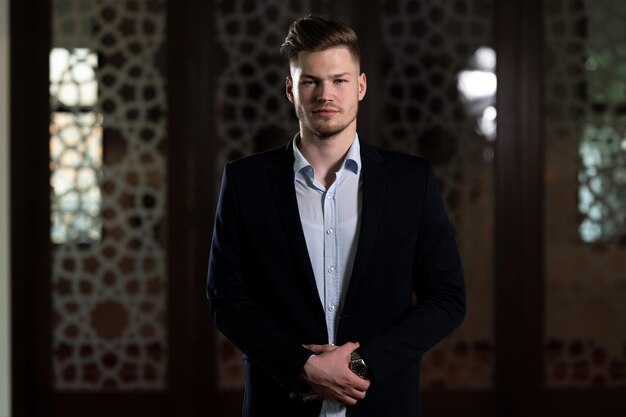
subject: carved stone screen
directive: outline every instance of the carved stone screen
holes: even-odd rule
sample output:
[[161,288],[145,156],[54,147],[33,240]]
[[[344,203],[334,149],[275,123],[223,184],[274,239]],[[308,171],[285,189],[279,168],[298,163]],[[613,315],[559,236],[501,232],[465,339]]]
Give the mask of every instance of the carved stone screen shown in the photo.
[[51,107],[50,136],[53,315],[53,377],[55,390],[106,390],[163,389],[167,386],[166,272],[165,233],[166,211],[166,93],[164,72],[165,0],[126,1],[106,0],[54,0],[53,5],[53,46],[50,57],[50,91]]
[[471,308],[462,326],[423,357],[421,385],[425,388],[464,389],[477,389],[493,387],[494,340],[493,235],[493,165],[496,115],[495,100],[496,89],[494,39],[494,1],[437,1],[381,1],[382,52],[382,102],[381,117],[383,145],[390,148],[427,157],[433,162],[445,203],[461,252]]
[[567,387],[626,386],[626,223],[626,24],[626,3],[620,0],[595,1],[589,0],[546,0],[544,4],[546,44],[545,121],[546,154],[545,159],[545,257],[546,272],[545,374],[548,387]]

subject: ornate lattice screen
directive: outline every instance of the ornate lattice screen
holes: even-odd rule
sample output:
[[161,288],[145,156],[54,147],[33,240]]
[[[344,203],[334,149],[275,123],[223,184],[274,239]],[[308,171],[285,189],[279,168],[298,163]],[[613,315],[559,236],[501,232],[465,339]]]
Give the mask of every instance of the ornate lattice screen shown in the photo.
[[422,386],[429,388],[485,388],[493,385],[494,338],[493,331],[493,148],[495,137],[495,54],[493,50],[494,1],[461,1],[439,2],[407,1],[381,1],[382,13],[380,17],[383,85],[381,117],[383,144],[390,148],[427,157],[434,163],[440,186],[462,255],[469,300],[481,300],[472,302],[465,323],[452,335],[424,356],[422,364]]
[[166,193],[166,92],[164,71],[165,1],[55,0],[53,16],[53,49],[51,53],[51,122],[50,126],[52,239],[53,245],[53,367],[54,387],[58,390],[105,390],[162,389],[167,385],[166,275],[167,255],[165,251]]
[[546,142],[545,174],[546,321],[545,334],[546,340],[545,370],[548,387],[626,386],[626,374],[626,260],[626,25],[626,3],[619,0],[598,1],[546,0],[544,4],[546,44],[545,105],[545,134]]

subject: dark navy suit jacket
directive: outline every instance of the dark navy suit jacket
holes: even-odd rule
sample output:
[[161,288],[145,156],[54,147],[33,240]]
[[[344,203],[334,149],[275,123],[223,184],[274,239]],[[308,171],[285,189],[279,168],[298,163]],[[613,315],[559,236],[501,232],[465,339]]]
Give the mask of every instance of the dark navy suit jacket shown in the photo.
[[[372,416],[415,417],[420,415],[419,391],[419,365],[422,354],[442,339],[461,323],[465,314],[465,291],[460,258],[448,222],[430,162],[423,159],[380,149],[361,142],[362,174],[362,214],[357,253],[338,329],[337,343],[360,342],[359,352],[369,367],[372,383],[365,398],[347,410],[350,416]],[[217,211],[209,266],[207,291],[215,324],[243,353],[247,371],[243,416],[304,417],[318,415],[322,401],[303,403],[289,398],[289,393],[308,390],[299,377],[303,366],[311,354],[302,344],[325,344],[328,340],[323,309],[318,294],[299,217],[294,181],[292,144],[229,163],[225,168]]]

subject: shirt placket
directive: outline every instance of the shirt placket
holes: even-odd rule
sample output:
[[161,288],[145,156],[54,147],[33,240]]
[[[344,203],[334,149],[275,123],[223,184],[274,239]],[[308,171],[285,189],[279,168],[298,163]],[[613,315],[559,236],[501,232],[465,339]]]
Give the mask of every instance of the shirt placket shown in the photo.
[[325,299],[325,311],[329,343],[335,343],[335,322],[336,312],[339,305],[338,276],[338,243],[336,231],[337,227],[336,192],[336,188],[337,180],[328,189],[325,194],[324,203],[324,241]]
[[[338,222],[337,199],[337,191],[340,181],[339,173],[337,173],[336,181],[327,189],[324,198],[324,211],[323,215],[324,223],[324,255],[325,277],[325,313],[329,343],[333,344],[336,342],[335,337],[335,326],[340,300],[339,276],[340,272],[338,266],[338,241],[337,230]],[[341,404],[333,401],[324,401],[324,406],[322,414],[328,417],[344,415],[342,412],[343,408]]]

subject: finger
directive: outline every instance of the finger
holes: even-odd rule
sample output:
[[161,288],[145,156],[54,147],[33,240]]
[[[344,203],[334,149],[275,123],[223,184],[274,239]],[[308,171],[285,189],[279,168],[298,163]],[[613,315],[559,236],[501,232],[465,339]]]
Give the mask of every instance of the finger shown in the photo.
[[320,350],[321,346],[319,345],[305,345],[307,346],[303,346],[308,349],[312,352],[316,354],[318,354],[322,353],[321,348]]
[[335,349],[335,346],[329,345],[309,345],[308,349],[314,353],[316,354],[320,354],[331,351]]
[[371,384],[369,380],[363,379],[357,376],[358,380],[353,385],[354,388],[359,390],[360,391],[366,391],[369,389],[370,385]]
[[307,349],[316,354],[324,353],[323,352],[323,345],[311,344],[307,344],[302,346]]
[[321,345],[322,351],[325,352],[330,352],[335,350],[336,348],[337,350],[337,346],[333,344],[327,344],[325,345]]
[[358,402],[357,401],[356,399],[346,395],[342,395],[338,400],[342,403],[346,405],[354,405]]
[[332,351],[336,349],[338,347],[333,344],[326,344],[322,345],[312,344],[307,344],[302,346],[316,354],[319,354]]
[[357,400],[361,400],[365,398],[366,393],[365,391],[361,391],[356,389],[352,389],[349,393],[349,396],[354,399]]
[[305,402],[313,401],[322,399],[322,397],[317,394],[310,394],[302,397],[302,401]]
[[351,352],[359,348],[360,346],[361,345],[357,342],[348,342],[341,346],[341,347],[350,352]]
[[353,373],[350,370],[351,374],[347,382],[348,386],[352,387],[360,391],[366,391],[369,389],[370,385],[371,384],[369,380],[361,378],[357,376]]

